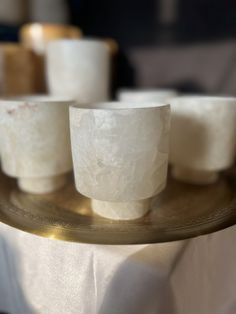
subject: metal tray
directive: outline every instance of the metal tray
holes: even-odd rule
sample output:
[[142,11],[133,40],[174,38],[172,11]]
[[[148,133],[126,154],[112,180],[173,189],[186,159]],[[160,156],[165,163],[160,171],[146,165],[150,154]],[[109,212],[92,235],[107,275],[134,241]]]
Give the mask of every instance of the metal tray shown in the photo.
[[76,242],[82,242],[100,244],[139,244],[164,242],[190,238],[220,230],[236,223],[236,184],[233,173],[222,174],[218,183],[207,186],[197,186],[180,183],[169,178],[167,188],[157,197],[153,199],[151,211],[145,217],[132,221],[113,221],[97,216],[91,211],[90,200],[76,192],[72,177],[67,186],[63,189],[54,193],[42,196],[38,196],[24,193],[18,190],[15,180],[0,173],[0,221],[8,225],[27,232],[54,239]]

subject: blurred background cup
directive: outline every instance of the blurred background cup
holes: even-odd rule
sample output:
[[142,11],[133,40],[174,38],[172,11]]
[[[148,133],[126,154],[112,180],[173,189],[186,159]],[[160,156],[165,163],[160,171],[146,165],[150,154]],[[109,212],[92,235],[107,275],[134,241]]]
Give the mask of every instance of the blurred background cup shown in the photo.
[[18,44],[14,43],[1,43],[0,46],[0,96],[10,96],[17,95],[30,94],[34,93],[35,89],[34,79],[35,73],[35,66],[33,53],[27,48],[23,47]]
[[170,121],[170,106],[156,103],[108,102],[89,106],[89,108],[70,106],[70,124],[73,162],[76,186],[78,192],[93,199],[92,204],[93,211],[102,216],[112,219],[122,220],[135,219],[144,215],[150,208],[149,199],[162,191],[166,184],[168,157]]
[[141,102],[146,101],[152,101],[167,102],[172,98],[177,96],[177,91],[176,91],[172,89],[122,89],[118,90],[117,95],[118,100],[123,101],[136,101],[134,102],[139,101]]
[[89,103],[103,101],[107,100],[109,98],[110,76],[110,53],[107,44],[102,41],[96,40],[89,40],[83,39],[81,40],[60,40],[49,43],[47,50],[47,66],[48,84],[50,93],[54,95],[64,95],[77,100],[81,103]]
[[19,187],[24,191],[38,194],[49,193],[63,186],[66,182],[67,178],[67,174],[72,168],[69,128],[69,113],[68,108],[71,102],[66,100],[62,100],[46,96],[32,96],[28,97],[0,100],[0,123],[1,145],[2,167],[3,172],[9,176],[17,178]]
[[82,34],[81,30],[77,27],[69,25],[56,24],[42,23],[33,23],[31,24],[27,24],[22,26],[20,30],[20,40],[23,46],[33,50],[35,54],[36,70],[36,92],[41,93],[46,91],[46,86],[45,63],[45,53],[47,45],[50,41],[62,38],[81,38]]
[[190,97],[189,96],[176,98],[171,100],[172,119],[171,124],[170,159],[172,166],[172,174],[176,179],[190,183],[203,184],[213,183],[217,180],[219,171],[227,169],[233,164],[235,155],[236,133],[236,98],[222,97],[218,97],[194,96]]

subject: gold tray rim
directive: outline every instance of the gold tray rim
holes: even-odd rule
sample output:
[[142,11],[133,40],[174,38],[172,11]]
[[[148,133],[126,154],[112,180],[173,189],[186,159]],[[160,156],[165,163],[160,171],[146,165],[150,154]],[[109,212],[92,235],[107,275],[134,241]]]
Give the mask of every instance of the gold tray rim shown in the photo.
[[[22,217],[22,209],[20,209],[13,204],[9,202],[8,207],[8,214],[6,214],[6,204],[3,205],[1,198],[0,201],[0,222],[19,230],[35,235],[51,239],[66,241],[71,242],[96,244],[109,245],[120,245],[143,244],[169,242],[187,239],[219,231],[232,226],[236,224],[236,188],[235,191],[235,195],[230,204],[223,211],[220,207],[213,213],[214,219],[213,219],[208,215],[206,218],[208,222],[201,219],[194,224],[186,224],[181,227],[180,225],[167,229],[163,225],[163,228],[152,226],[145,228],[145,224],[138,220],[132,222],[133,233],[127,229],[119,228],[111,228],[112,225],[118,225],[120,223],[105,219],[100,217],[96,218],[103,223],[103,228],[98,231],[93,225],[89,226],[87,225],[79,227],[76,225],[67,229],[65,226],[58,226],[57,224],[46,226],[36,222],[32,227],[24,221],[24,217]],[[231,182],[232,187],[235,186],[235,180],[230,171],[227,175],[227,181]],[[12,182],[13,180],[2,174],[1,175],[4,179]],[[130,225],[130,222],[121,222],[119,226]],[[137,236],[141,230],[142,236]],[[5,213],[1,208],[5,206]],[[34,219],[34,215],[32,215],[32,219]],[[11,214],[13,211],[14,215]]]

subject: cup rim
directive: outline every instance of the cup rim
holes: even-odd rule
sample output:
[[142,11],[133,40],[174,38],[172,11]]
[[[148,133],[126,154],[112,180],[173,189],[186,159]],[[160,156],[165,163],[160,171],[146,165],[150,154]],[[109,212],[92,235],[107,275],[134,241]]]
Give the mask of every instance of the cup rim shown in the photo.
[[131,95],[133,94],[138,95],[146,95],[150,94],[155,95],[166,94],[168,93],[177,95],[177,90],[169,88],[122,88],[118,90],[117,94],[119,95],[123,93]]
[[185,103],[189,101],[196,100],[194,101],[204,102],[204,103],[209,101],[212,102],[220,102],[224,101],[231,102],[236,102],[236,97],[232,96],[224,96],[206,95],[184,95],[182,96],[178,96],[171,99],[170,102],[171,104],[177,101],[184,101]]
[[71,105],[70,104],[70,109],[74,110],[78,109],[83,110],[100,110],[108,111],[129,110],[138,110],[166,108],[170,108],[170,105],[165,103],[161,103],[153,101],[139,102],[119,101],[107,101],[109,102],[104,102],[88,104],[83,104],[75,103]]
[[68,38],[54,39],[47,43],[47,49],[49,49],[54,46],[60,45],[69,46],[75,45],[75,46],[79,44],[80,45],[98,45],[107,49],[108,51],[107,43],[104,41],[100,39],[92,39],[84,37],[80,38]]
[[44,95],[39,95],[35,94],[37,95],[29,95],[15,96],[0,98],[0,104],[6,103],[17,104],[28,102],[31,103],[43,103],[41,104],[48,103],[67,103],[72,104],[75,102],[74,100],[64,96]]

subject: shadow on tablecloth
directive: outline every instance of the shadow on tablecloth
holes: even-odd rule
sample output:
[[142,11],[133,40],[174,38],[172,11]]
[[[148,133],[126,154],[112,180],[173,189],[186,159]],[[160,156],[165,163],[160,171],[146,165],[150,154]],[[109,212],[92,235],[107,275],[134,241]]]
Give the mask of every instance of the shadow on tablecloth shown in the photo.
[[175,303],[170,283],[169,277],[175,265],[179,255],[186,246],[187,242],[178,242],[174,243],[149,245],[137,252],[136,252],[121,264],[106,290],[105,296],[98,312],[100,314],[139,314],[143,313],[148,314],[153,314],[160,313],[171,314],[175,313]]

